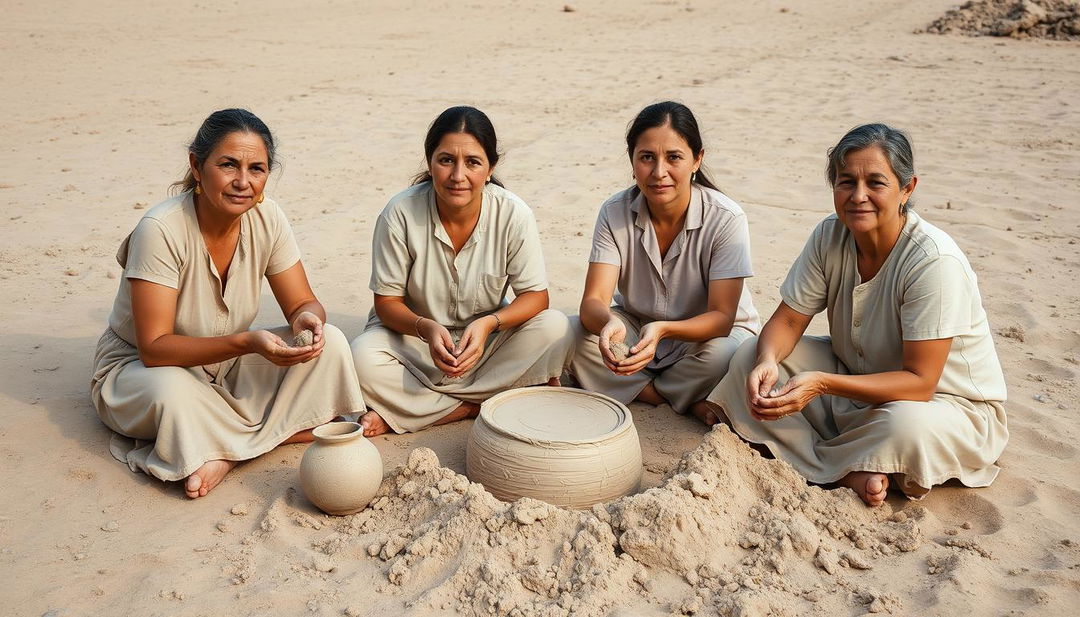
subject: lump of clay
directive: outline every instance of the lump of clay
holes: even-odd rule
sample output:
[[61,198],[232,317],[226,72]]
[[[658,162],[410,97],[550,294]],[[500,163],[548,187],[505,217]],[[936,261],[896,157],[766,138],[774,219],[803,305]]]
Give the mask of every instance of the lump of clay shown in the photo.
[[313,344],[314,334],[311,330],[305,329],[296,334],[293,341],[293,347],[305,347]]
[[629,356],[629,346],[620,341],[611,341],[609,344],[609,350],[617,362],[620,362]]

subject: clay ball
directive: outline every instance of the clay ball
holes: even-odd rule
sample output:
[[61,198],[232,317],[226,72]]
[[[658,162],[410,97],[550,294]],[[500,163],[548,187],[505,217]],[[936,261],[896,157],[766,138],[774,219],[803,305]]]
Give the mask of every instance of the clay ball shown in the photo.
[[620,341],[611,341],[609,344],[609,350],[617,362],[620,362],[628,357],[629,353],[629,346]]
[[305,347],[313,344],[314,333],[311,330],[305,329],[296,334],[293,341],[293,347]]

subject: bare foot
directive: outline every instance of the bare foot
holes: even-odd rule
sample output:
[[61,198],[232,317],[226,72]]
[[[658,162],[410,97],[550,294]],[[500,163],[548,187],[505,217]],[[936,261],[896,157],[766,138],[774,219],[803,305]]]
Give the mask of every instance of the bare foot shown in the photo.
[[718,415],[707,401],[698,401],[690,406],[690,412],[705,424],[711,427],[721,421]]
[[463,401],[454,411],[435,422],[434,425],[443,425],[465,419],[478,417],[481,405],[471,402]]
[[212,460],[205,463],[185,480],[185,491],[187,496],[193,499],[205,496],[222,481],[226,474],[237,465],[237,461],[219,460]]
[[656,406],[668,403],[669,402],[660,395],[651,382],[640,391],[635,400]]
[[380,415],[372,409],[361,416],[360,423],[363,428],[363,433],[365,437],[372,437],[384,434],[390,431],[390,427]]
[[550,379],[549,379],[547,383],[548,386],[557,387],[561,386],[560,378],[558,377],[554,377]]
[[837,484],[854,490],[861,499],[870,507],[878,507],[884,502],[889,484],[888,478],[885,474],[873,472],[855,471],[848,474],[837,482]]

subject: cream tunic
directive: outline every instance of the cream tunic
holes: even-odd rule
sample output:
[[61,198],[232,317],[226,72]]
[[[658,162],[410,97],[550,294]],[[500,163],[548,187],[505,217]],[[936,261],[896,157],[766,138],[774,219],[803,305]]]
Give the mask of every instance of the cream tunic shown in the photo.
[[855,470],[905,474],[905,488],[928,487],[956,477],[969,486],[988,486],[999,472],[995,463],[1008,439],[1004,409],[1006,387],[977,285],[977,278],[961,250],[946,233],[909,211],[899,239],[876,276],[863,283],[859,278],[853,236],[834,214],[818,224],[780,289],[784,303],[806,316],[827,310],[830,337],[805,337],[782,365],[782,381],[801,371],[818,370],[836,373],[867,374],[901,370],[903,342],[952,338],[952,344],[934,397],[929,402],[897,401],[877,406],[831,396],[820,397],[802,412],[771,423],[751,419],[745,395],[745,379],[755,360],[755,345],[749,342],[732,363],[731,371],[709,399],[723,407],[739,433],[750,441],[763,443],[814,482],[832,482]]
[[[709,281],[753,276],[748,225],[745,214],[737,203],[718,191],[693,185],[684,227],[662,258],[644,195],[630,188],[615,194],[601,206],[594,232],[590,263],[612,264],[620,268],[612,312],[624,322],[627,330],[626,343],[632,347],[639,339],[641,327],[656,320],[684,320],[707,312]],[[666,338],[658,343],[655,357],[645,369],[627,377],[614,374],[603,364],[597,336],[588,332],[575,320],[578,342],[570,370],[584,388],[630,403],[650,381],[676,412],[684,413],[693,403],[704,399],[726,372],[729,360],[741,342],[758,332],[759,320],[748,285],[743,286],[730,336],[695,343]]]
[[[247,330],[257,315],[263,277],[279,273],[299,262],[300,255],[287,219],[277,204],[268,199],[241,216],[239,237],[224,291],[200,232],[191,193],[187,191],[150,209],[122,244],[116,258],[124,270],[107,329],[97,344],[91,394],[101,420],[113,430],[143,442],[124,454],[128,465],[167,481],[184,478],[210,459],[246,460],[265,453],[296,432],[364,408],[347,344],[341,332],[328,324],[325,329],[326,347],[317,359],[292,367],[278,367],[255,353],[202,367],[147,367],[139,360],[131,302],[131,279],[145,280],[178,290],[174,333],[194,337],[224,336]],[[277,333],[290,341],[287,327]]]
[[[391,199],[378,218],[373,235],[371,290],[377,295],[402,297],[411,311],[442,324],[457,340],[470,322],[503,307],[508,289],[517,294],[548,289],[536,221],[527,205],[514,194],[492,183],[484,187],[480,216],[472,234],[457,254],[439,218],[430,181],[409,188]],[[540,384],[560,375],[574,343],[566,316],[547,309],[517,328],[491,334],[481,358],[470,372],[456,379],[446,377],[432,362],[428,345],[415,336],[399,334],[383,326],[372,309],[365,332],[351,343],[365,401],[397,432],[416,431],[436,422],[464,401],[478,402],[511,387]]]

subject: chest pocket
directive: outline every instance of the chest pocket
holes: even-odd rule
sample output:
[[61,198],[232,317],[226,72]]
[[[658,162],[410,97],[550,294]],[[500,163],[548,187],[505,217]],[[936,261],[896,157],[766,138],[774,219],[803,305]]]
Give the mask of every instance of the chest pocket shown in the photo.
[[477,287],[476,298],[473,310],[473,314],[487,313],[498,309],[502,304],[504,300],[508,278],[506,275],[482,274],[479,278]]

